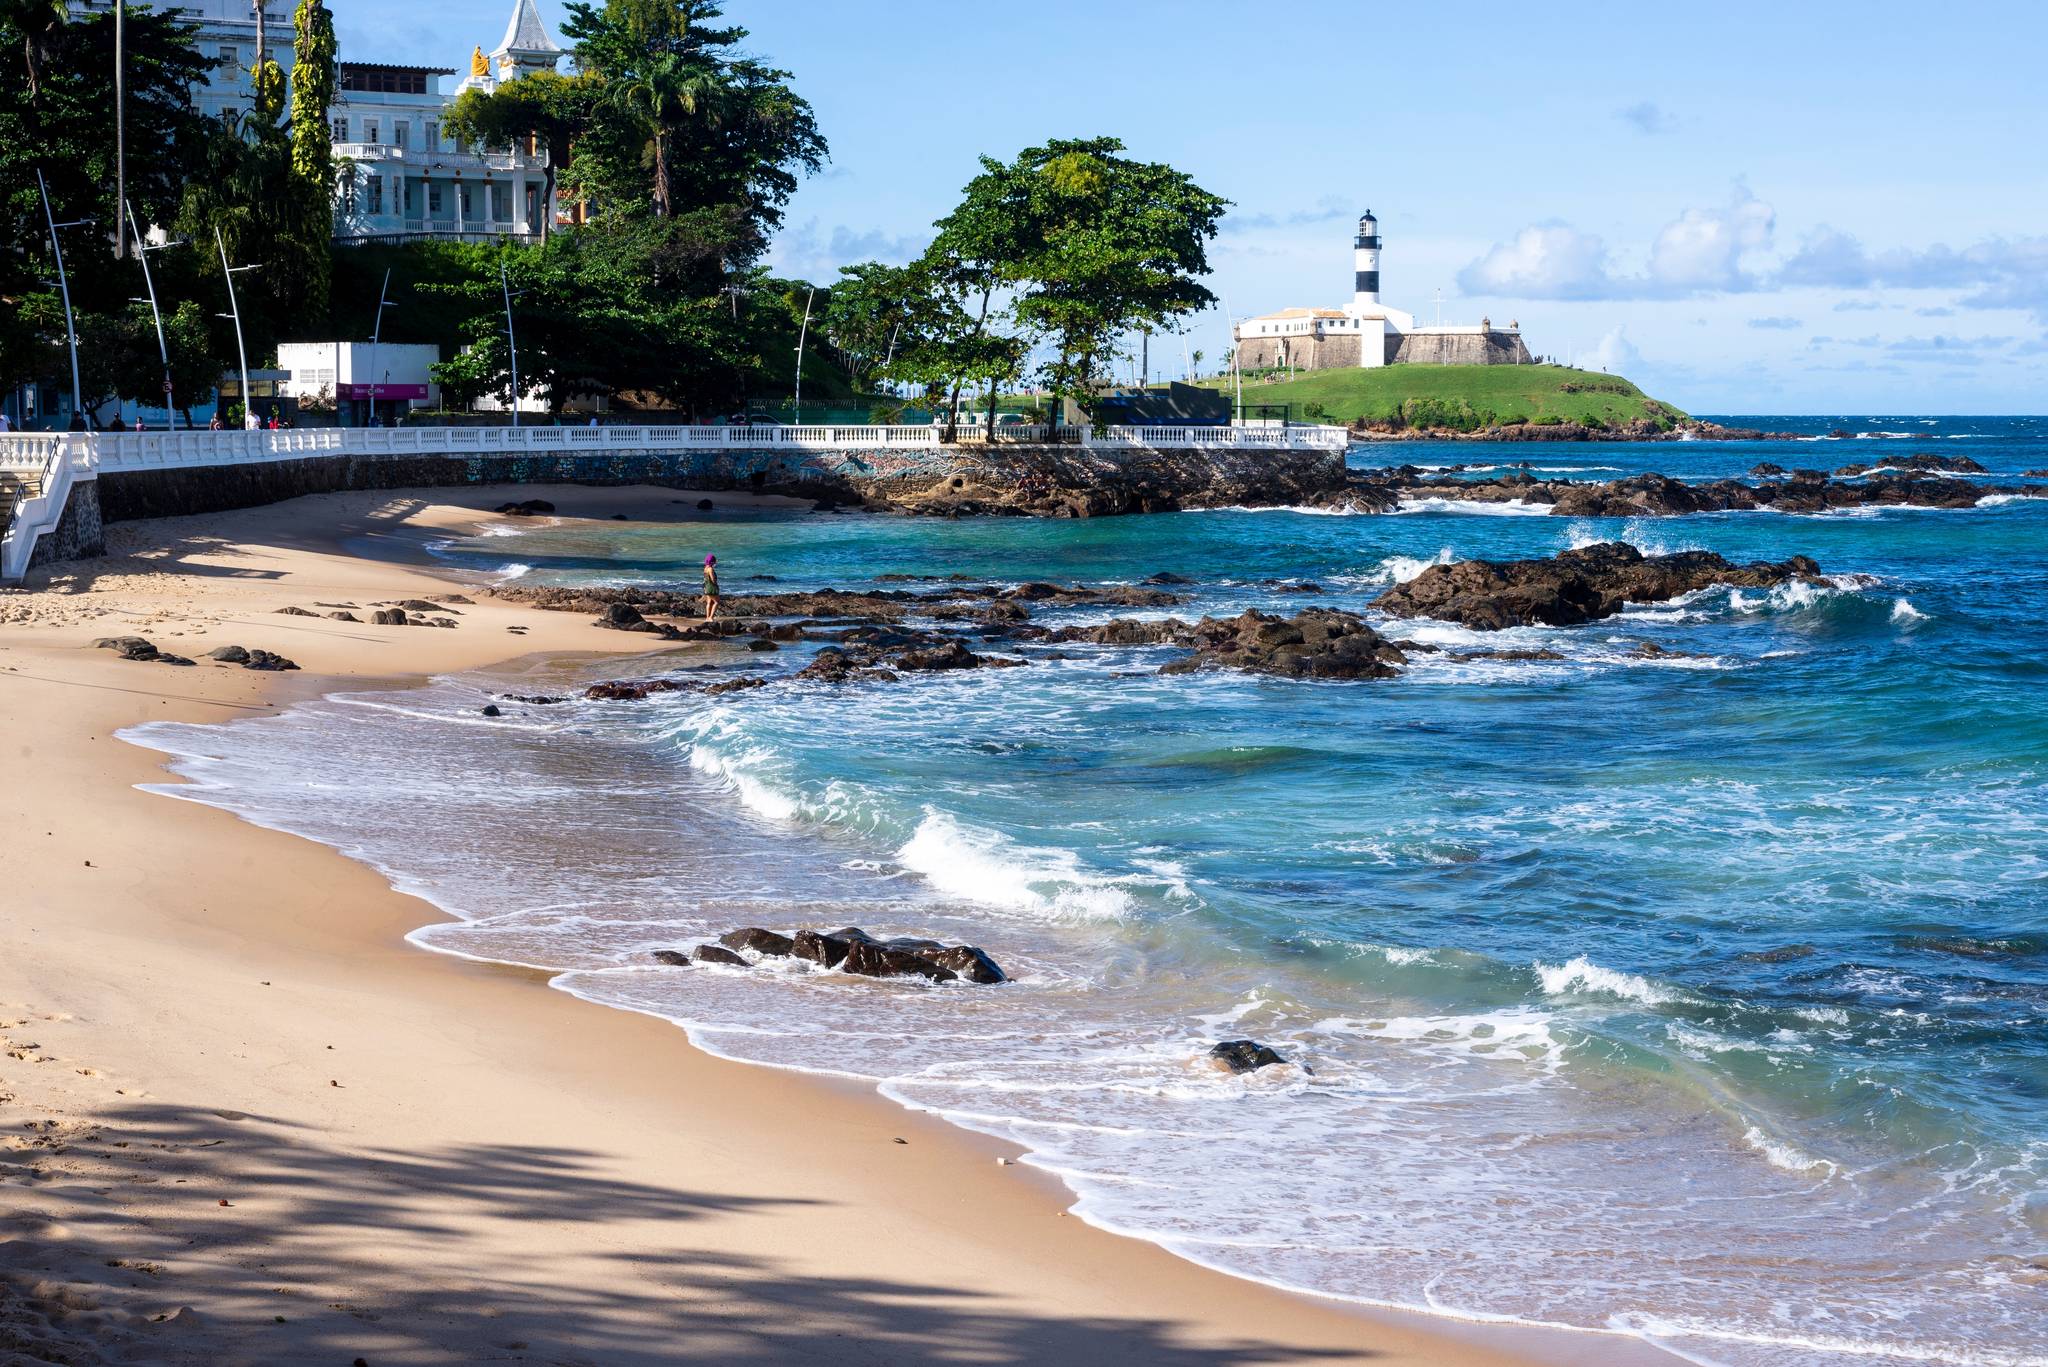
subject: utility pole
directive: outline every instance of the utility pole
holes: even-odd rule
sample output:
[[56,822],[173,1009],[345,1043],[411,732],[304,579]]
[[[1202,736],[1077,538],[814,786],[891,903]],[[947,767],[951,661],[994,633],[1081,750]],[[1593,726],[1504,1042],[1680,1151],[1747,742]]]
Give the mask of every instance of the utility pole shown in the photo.
[[[115,61],[114,82],[116,147],[116,205],[126,206],[125,177],[125,0],[115,0],[114,9]],[[117,211],[115,254],[117,259],[125,259],[125,238],[120,228]]]
[[1230,335],[1232,372],[1235,390],[1235,406],[1233,422],[1241,426],[1243,421],[1242,387],[1240,360],[1241,345],[1236,335],[1234,317],[1226,294],[1224,298],[1226,313],[1226,322]]
[[1149,388],[1149,328],[1141,331],[1141,361],[1140,384],[1141,389]]
[[54,220],[43,174],[38,167],[37,176],[54,256],[57,264],[63,305],[72,379],[72,417],[69,426],[72,431],[88,430],[82,403],[82,392],[77,351],[77,340],[68,290],[68,276],[64,265],[58,233],[59,227],[72,227],[91,220],[74,221],[59,225]]
[[803,355],[815,292],[814,286],[808,293],[799,342],[796,351],[796,367],[794,401],[796,425],[801,425],[801,370]]
[[501,258],[501,287],[504,297],[512,389],[511,424],[516,429],[519,425],[519,404],[522,396],[518,376],[516,344],[511,305],[512,299],[506,265]]
[[376,406],[380,378],[378,367],[381,338],[381,320],[384,309],[389,306],[388,291],[390,268],[387,269],[380,291],[380,298],[373,328],[373,336],[371,340],[370,420],[369,425],[373,427],[377,425],[377,410]]
[[231,311],[227,316],[233,319],[235,330],[240,368],[240,385],[244,411],[244,429],[255,430],[256,424],[243,335],[233,277],[237,273],[258,270],[258,265],[230,266],[220,229],[216,226],[216,238],[230,299]]
[[136,255],[141,264],[158,340],[163,370],[163,389],[167,431],[173,426],[173,387],[166,340],[159,305],[154,290],[148,255],[151,249],[142,238],[132,207],[124,202],[128,224],[133,234]]
[[256,31],[256,39],[253,72],[253,81],[260,82],[262,78],[262,71],[266,55],[266,0],[252,0]]

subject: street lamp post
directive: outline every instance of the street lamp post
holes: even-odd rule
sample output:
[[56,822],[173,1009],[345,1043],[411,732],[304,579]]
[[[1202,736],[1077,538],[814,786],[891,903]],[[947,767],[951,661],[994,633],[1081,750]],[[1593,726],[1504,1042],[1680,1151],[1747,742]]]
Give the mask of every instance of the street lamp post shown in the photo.
[[796,351],[796,362],[794,403],[797,425],[801,426],[801,370],[803,355],[816,288],[812,288],[807,294],[806,307],[801,328],[799,341]]
[[519,425],[521,391],[518,373],[516,342],[511,304],[513,296],[509,288],[509,279],[505,262],[501,259],[501,289],[504,299],[511,378],[511,425],[516,429]]
[[381,340],[381,320],[383,311],[393,303],[388,298],[388,288],[391,271],[388,267],[380,291],[380,298],[373,328],[371,361],[370,402],[370,426],[376,426],[378,417],[376,405],[378,391],[380,387],[378,365]]
[[237,343],[241,394],[243,401],[245,430],[254,430],[256,426],[254,409],[239,309],[233,278],[235,274],[260,269],[258,265],[233,266],[229,264],[221,231],[216,226],[216,239],[229,295],[231,311],[227,316],[233,319]]
[[123,205],[134,240],[137,257],[142,267],[148,299],[152,312],[163,368],[163,388],[167,430],[173,425],[173,389],[167,343],[148,259],[150,251],[164,249],[175,244],[168,242],[157,248],[150,247],[143,239],[131,205],[124,201]]
[[1241,426],[1243,422],[1242,385],[1240,359],[1241,344],[1235,333],[1235,322],[1226,293],[1224,299],[1226,314],[1226,324],[1230,331],[1232,373],[1235,390],[1235,410],[1234,423]]
[[83,409],[76,335],[68,289],[68,278],[58,237],[58,228],[78,226],[91,220],[72,221],[60,225],[54,221],[43,173],[37,168],[38,181],[53,251],[58,269],[59,283],[63,304],[72,379],[72,416],[69,430],[82,431],[88,429]]
[[[125,0],[116,0],[114,7],[115,68],[114,83],[116,148],[116,199],[118,205],[126,205],[125,180]],[[117,220],[115,235],[115,253],[117,260],[126,257],[122,234]]]

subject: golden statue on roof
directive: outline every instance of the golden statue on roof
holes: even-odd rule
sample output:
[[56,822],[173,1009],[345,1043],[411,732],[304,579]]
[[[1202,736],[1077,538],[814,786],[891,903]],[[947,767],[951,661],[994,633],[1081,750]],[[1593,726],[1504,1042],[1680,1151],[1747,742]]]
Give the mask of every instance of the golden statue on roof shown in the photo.
[[487,75],[489,70],[487,61],[479,45],[474,49],[470,74],[474,77],[482,77]]

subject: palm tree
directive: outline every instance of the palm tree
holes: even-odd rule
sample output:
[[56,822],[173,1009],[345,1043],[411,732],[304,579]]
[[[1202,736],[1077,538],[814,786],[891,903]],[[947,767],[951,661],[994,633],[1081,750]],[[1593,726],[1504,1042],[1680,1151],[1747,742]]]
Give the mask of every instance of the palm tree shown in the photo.
[[722,87],[715,73],[682,54],[666,52],[652,55],[638,73],[617,83],[615,98],[622,109],[643,125],[651,138],[653,155],[653,208],[657,217],[671,215],[671,191],[667,151],[671,118],[701,115],[714,121]]
[[27,75],[28,93],[32,99],[39,91],[37,56],[46,46],[49,34],[69,21],[67,0],[0,0],[0,29],[10,30],[21,36]]

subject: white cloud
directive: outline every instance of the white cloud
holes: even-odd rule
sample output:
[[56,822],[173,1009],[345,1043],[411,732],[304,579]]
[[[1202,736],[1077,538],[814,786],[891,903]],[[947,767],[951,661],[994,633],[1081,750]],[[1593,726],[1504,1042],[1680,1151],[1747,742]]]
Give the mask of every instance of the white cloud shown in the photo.
[[1466,294],[1544,299],[1596,299],[1613,297],[1605,245],[1600,238],[1558,223],[1526,227],[1509,243],[1494,245],[1486,254],[1463,269],[1457,278]]
[[1750,318],[1747,325],[1752,329],[1769,330],[1796,330],[1804,327],[1804,323],[1797,318],[1781,315]]
[[1565,300],[1669,298],[1754,289],[1759,281],[1744,267],[1745,256],[1769,248],[1775,223],[1774,209],[1738,184],[1726,205],[1716,208],[1690,208],[1661,229],[1651,245],[1645,270],[1635,274],[1618,274],[1610,264],[1606,246],[1600,237],[1557,222],[1524,228],[1510,243],[1498,244],[1459,273],[1459,284],[1467,294]]
[[1626,326],[1617,326],[1605,334],[1589,357],[1584,358],[1584,363],[1611,373],[1628,373],[1634,370],[1642,358],[1640,350],[1628,339]]
[[1646,136],[1653,136],[1674,131],[1678,121],[1669,113],[1652,101],[1645,100],[1630,105],[1616,111],[1616,117]]
[[1772,208],[1739,185],[1727,206],[1717,209],[1687,209],[1678,219],[1662,228],[1652,248],[1648,272],[1650,279],[1663,288],[1678,293],[1750,289],[1752,283],[1741,265],[1745,254],[1769,247],[1776,218]]

